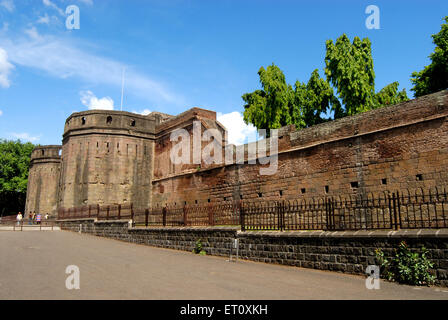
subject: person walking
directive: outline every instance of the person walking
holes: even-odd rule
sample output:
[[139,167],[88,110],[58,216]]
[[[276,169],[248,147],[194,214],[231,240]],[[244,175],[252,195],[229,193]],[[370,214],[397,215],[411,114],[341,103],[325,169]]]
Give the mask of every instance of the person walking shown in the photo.
[[38,213],[36,217],[36,221],[39,226],[41,223],[42,217],[40,213]]
[[32,213],[30,210],[28,217],[29,225],[32,225]]
[[21,226],[20,225],[22,221],[23,217],[21,212],[19,212],[16,218],[17,220],[17,226]]
[[35,224],[36,214],[36,213],[34,210],[32,217],[32,224]]

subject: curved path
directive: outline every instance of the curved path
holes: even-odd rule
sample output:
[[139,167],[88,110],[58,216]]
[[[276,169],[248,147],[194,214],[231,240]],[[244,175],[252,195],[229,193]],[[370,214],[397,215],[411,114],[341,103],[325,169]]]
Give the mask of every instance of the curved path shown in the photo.
[[[380,290],[366,290],[364,277],[322,271],[243,261],[232,263],[221,257],[198,256],[191,253],[133,244],[81,234],[59,231],[13,232],[5,231],[0,233],[0,299],[223,299],[227,300],[244,299],[417,299],[448,299],[448,288],[427,287],[421,288],[399,285],[382,281]],[[65,285],[68,276],[65,272],[67,265],[77,265],[80,270],[80,290],[68,290]]]

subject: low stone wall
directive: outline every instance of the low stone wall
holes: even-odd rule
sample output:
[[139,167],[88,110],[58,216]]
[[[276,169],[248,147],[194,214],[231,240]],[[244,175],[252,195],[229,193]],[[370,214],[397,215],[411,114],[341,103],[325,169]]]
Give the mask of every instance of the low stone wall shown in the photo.
[[93,218],[60,222],[63,230],[87,233],[134,243],[186,251],[192,251],[197,240],[201,239],[205,250],[208,254],[220,256],[229,256],[233,247],[234,239],[239,239],[239,255],[241,259],[324,270],[336,271],[354,274],[365,274],[366,266],[375,264],[375,249],[382,249],[388,257],[392,254],[400,242],[405,240],[411,249],[419,249],[423,246],[429,250],[429,257],[434,264],[433,272],[437,277],[436,285],[448,286],[448,230],[374,231],[339,232],[308,231],[298,232],[241,232],[238,228],[220,227],[186,228],[131,228],[128,221],[95,221]]

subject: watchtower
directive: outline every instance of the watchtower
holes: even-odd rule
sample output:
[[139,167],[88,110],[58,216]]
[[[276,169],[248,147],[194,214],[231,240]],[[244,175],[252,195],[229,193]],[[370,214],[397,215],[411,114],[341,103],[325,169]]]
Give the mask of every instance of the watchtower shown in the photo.
[[27,215],[31,212],[41,213],[43,215],[47,214],[54,216],[57,210],[58,196],[58,186],[60,178],[61,160],[60,154],[62,147],[57,145],[51,145],[49,146],[40,146],[35,148],[31,154],[31,158],[28,183],[25,213]]
[[122,204],[131,203],[137,208],[146,208],[150,206],[154,145],[154,135],[156,123],[155,117],[141,115],[127,112],[102,110],[92,110],[72,114],[66,121],[63,138],[62,157],[62,171],[60,187],[59,207],[70,208],[86,205],[107,204]]

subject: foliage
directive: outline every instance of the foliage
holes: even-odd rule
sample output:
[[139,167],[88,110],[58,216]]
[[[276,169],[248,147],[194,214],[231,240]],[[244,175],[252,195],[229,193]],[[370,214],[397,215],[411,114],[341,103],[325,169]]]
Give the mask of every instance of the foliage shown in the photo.
[[310,78],[307,84],[301,83],[297,80],[295,87],[295,105],[299,106],[298,110],[302,111],[302,117],[305,123],[301,126],[294,122],[298,128],[312,126],[323,122],[327,120],[322,118],[322,115],[327,113],[328,110],[333,109],[337,112],[339,112],[341,106],[338,99],[334,95],[333,90],[328,82],[320,77],[317,68],[312,73]]
[[14,141],[0,140],[0,215],[16,214],[19,210],[23,212],[25,203],[30,159],[31,153],[35,146],[31,143],[23,143],[20,141]]
[[[307,83],[296,81],[294,88],[286,82],[285,77],[281,69],[273,63],[265,69],[261,67],[258,73],[262,89],[243,95],[244,104],[244,120],[246,124],[252,124],[259,129],[274,129],[293,124],[299,129],[315,125],[330,120],[328,116],[331,111],[335,119],[355,114],[390,104],[394,104],[408,100],[405,89],[398,93],[398,82],[393,82],[375,94],[374,83],[375,77],[371,49],[371,44],[368,38],[362,39],[355,37],[352,44],[345,33],[334,42],[330,39],[326,43],[325,72],[327,79],[321,78],[317,69],[313,71]],[[337,90],[338,97],[334,92],[333,86]]]
[[375,96],[374,105],[374,109],[383,106],[392,105],[409,100],[409,99],[404,88],[402,91],[398,92],[398,88],[399,84],[398,82],[394,82],[381,89]]
[[432,63],[419,72],[412,72],[411,82],[415,85],[411,90],[415,92],[416,97],[436,92],[448,88],[448,16],[444,17],[445,23],[441,25],[441,29],[439,33],[432,35],[433,42],[436,46],[434,52],[429,57]]
[[391,259],[387,259],[384,254],[380,249],[376,249],[376,255],[381,264],[383,270],[382,273],[384,273],[389,281],[395,281],[399,283],[413,285],[429,285],[434,282],[435,278],[429,271],[429,269],[433,268],[433,264],[427,257],[428,250],[422,246],[421,252],[412,252],[403,240],[399,245],[398,249],[395,249],[395,254]]
[[203,248],[202,240],[200,239],[198,239],[195,244],[195,248],[192,251],[193,253],[201,255],[206,255],[206,251]]
[[358,37],[355,37],[352,44],[346,34],[341,35],[334,44],[332,40],[326,41],[325,73],[328,79],[337,90],[338,95],[345,106],[345,115],[353,115],[371,109],[374,104],[374,85],[375,75],[373,67],[373,59],[371,53],[371,42],[367,37],[362,40]]
[[242,97],[246,104],[245,106],[244,119],[245,123],[252,123],[258,128],[267,128],[276,129],[291,123],[291,116],[289,111],[293,98],[294,94],[291,86],[287,84],[283,72],[273,64],[265,69],[261,67],[258,72],[260,79],[262,90],[257,90],[252,93],[245,93]]

